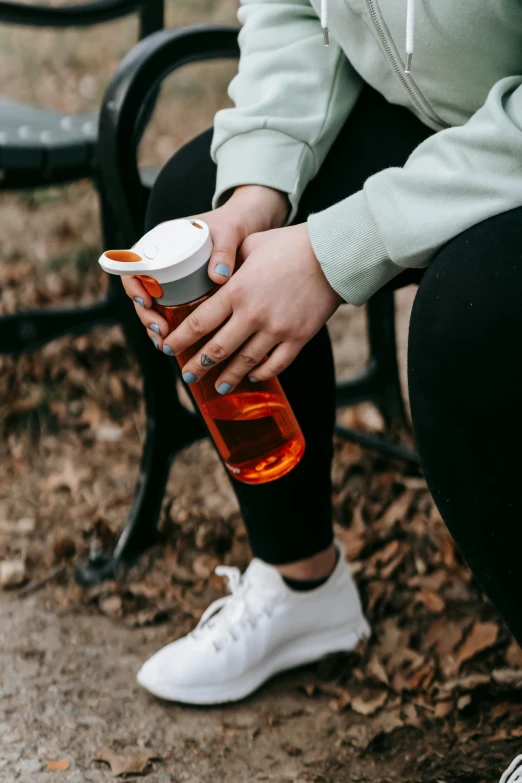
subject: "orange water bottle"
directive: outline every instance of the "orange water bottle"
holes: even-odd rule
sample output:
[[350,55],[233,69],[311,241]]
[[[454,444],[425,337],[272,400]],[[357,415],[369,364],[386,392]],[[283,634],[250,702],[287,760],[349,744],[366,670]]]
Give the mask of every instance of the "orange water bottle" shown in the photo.
[[[259,484],[269,482],[282,477],[298,464],[304,453],[305,441],[298,423],[278,380],[261,381],[254,384],[245,378],[230,394],[222,396],[216,391],[215,383],[223,367],[217,364],[198,382],[189,387],[226,467],[235,478],[247,484]],[[212,243],[208,226],[201,220],[177,220],[163,223],[151,230],[130,250],[108,250],[100,257],[100,264],[106,272],[119,275],[133,275],[139,278],[154,301],[154,307],[167,321],[173,331],[197,306],[216,291],[217,287],[209,277],[207,269],[212,250]],[[210,338],[210,334],[176,357],[181,368]]]

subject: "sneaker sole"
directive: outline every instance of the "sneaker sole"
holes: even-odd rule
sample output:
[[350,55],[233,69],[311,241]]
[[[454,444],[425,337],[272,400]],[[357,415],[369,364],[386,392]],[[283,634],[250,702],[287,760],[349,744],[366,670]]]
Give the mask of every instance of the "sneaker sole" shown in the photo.
[[357,623],[353,623],[318,635],[301,637],[275,651],[268,657],[237,679],[214,686],[206,686],[202,688],[178,688],[166,690],[160,689],[140,681],[138,674],[138,684],[157,697],[165,700],[194,705],[213,705],[238,701],[250,695],[268,680],[277,674],[294,668],[315,662],[330,654],[344,652],[351,652],[361,640],[370,636],[370,628],[365,618],[361,616]]

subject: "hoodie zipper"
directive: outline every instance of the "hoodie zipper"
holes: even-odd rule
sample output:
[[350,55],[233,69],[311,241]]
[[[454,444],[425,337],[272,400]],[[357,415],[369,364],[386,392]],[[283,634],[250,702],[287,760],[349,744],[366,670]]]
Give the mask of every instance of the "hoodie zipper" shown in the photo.
[[441,127],[447,127],[447,125],[439,118],[428,112],[420,100],[404,73],[401,65],[396,58],[388,40],[377,10],[375,0],[367,0],[368,6],[373,22],[382,42],[391,64],[400,81],[408,93],[412,102],[421,114],[434,123]]

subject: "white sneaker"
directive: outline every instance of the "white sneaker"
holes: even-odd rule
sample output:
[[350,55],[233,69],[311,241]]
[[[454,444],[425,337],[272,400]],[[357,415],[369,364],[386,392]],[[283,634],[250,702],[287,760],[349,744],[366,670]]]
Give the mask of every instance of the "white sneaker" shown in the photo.
[[522,755],[518,755],[513,761],[507,770],[505,771],[500,780],[500,783],[519,783],[522,779]]
[[161,649],[144,664],[137,676],[138,683],[153,694],[163,699],[192,704],[216,704],[239,700],[252,693],[276,673],[315,661],[331,653],[353,650],[360,639],[369,636],[370,628],[363,614],[358,594],[341,550],[338,562],[328,581],[314,590],[303,592],[293,591],[285,583],[275,568],[257,559],[253,560],[242,577],[237,567],[217,567],[216,573],[227,577],[231,594],[216,601],[207,609],[193,632]]

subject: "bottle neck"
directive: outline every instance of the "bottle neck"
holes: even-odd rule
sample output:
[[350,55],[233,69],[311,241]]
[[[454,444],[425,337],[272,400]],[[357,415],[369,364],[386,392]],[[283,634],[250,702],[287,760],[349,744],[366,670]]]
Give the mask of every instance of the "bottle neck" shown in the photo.
[[186,277],[169,283],[161,283],[162,295],[156,299],[158,304],[167,307],[186,305],[200,299],[209,293],[214,288],[215,284],[208,275],[208,259],[206,263]]
[[211,296],[219,287],[214,284],[214,289],[194,301],[178,305],[163,305],[158,302],[160,301],[155,299],[154,308],[157,312],[165,317],[171,331],[178,327],[185,319],[189,315],[202,303]]

